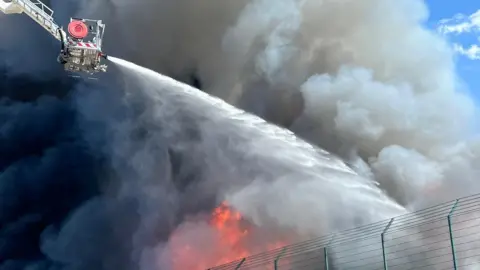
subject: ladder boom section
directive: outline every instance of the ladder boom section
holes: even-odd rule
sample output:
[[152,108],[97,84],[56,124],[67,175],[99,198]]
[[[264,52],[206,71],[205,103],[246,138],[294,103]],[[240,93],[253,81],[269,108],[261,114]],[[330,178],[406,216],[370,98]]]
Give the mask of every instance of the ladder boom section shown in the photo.
[[15,5],[15,8],[21,11],[16,13],[24,12],[26,14],[40,25],[45,29],[58,40],[62,41],[66,36],[65,32],[55,23],[53,16],[54,11],[39,0],[0,0],[0,5],[3,5],[3,3]]

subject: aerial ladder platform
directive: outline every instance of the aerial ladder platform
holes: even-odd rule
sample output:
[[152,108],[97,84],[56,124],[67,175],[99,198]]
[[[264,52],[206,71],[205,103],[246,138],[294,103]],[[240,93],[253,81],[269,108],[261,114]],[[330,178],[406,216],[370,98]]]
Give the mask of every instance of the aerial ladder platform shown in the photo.
[[107,59],[107,55],[102,52],[102,44],[105,28],[105,24],[100,20],[93,20],[78,18],[71,18],[67,28],[68,35],[54,20],[53,15],[54,11],[39,0],[0,0],[0,10],[7,15],[24,13],[31,18],[46,30],[56,39],[60,41],[61,47],[57,60],[61,64],[63,65],[65,70],[71,72],[84,72],[88,74],[93,74],[99,72],[106,72],[108,66],[102,63],[102,59]]

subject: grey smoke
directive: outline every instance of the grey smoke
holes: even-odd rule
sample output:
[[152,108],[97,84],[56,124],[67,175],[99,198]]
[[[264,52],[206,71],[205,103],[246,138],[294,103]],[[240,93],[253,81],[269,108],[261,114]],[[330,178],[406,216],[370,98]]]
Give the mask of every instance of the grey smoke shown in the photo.
[[[124,65],[122,80],[128,98],[124,104],[140,113],[133,118],[112,119],[113,115],[95,104],[102,103],[98,94],[81,101],[81,110],[87,117],[88,122],[105,122],[112,129],[110,142],[107,146],[112,163],[123,183],[119,196],[136,197],[141,202],[138,209],[142,223],[134,235],[133,240],[141,254],[145,269],[156,269],[156,261],[168,270],[170,261],[178,258],[163,255],[176,250],[170,250],[171,241],[160,241],[149,248],[145,245],[155,234],[159,224],[171,218],[179,206],[194,200],[197,204],[213,196],[218,204],[225,199],[259,227],[274,230],[287,230],[299,235],[301,239],[376,220],[381,220],[406,211],[391,200],[370,180],[359,176],[339,159],[298,139],[290,132],[274,126],[186,85],[124,61],[112,58],[112,61]],[[172,153],[184,156],[181,168],[182,174],[195,173],[195,182],[190,184],[185,191],[171,187],[178,178],[167,165]],[[185,235],[203,235],[209,232],[209,228],[201,226],[205,221],[200,219],[199,226],[179,227]],[[125,140],[138,129],[145,130],[135,137],[141,140],[141,144],[136,140]],[[203,260],[214,262],[214,257],[205,259],[205,255],[200,258],[180,258],[184,260]],[[210,244],[200,250],[214,250],[218,248],[211,239]],[[192,245],[205,244],[196,242],[192,237]],[[158,255],[152,258],[147,255],[153,253]],[[188,219],[185,224],[193,224]],[[162,208],[168,205],[168,210]]]
[[[294,0],[210,1],[199,3],[187,0],[177,1],[140,1],[133,3],[120,0],[94,2],[110,9],[90,9],[90,3],[84,5],[79,14],[105,18],[115,30],[121,30],[122,35],[108,35],[109,39],[123,41],[122,46],[113,46],[109,48],[112,53],[176,78],[188,80],[188,70],[199,77],[204,90],[243,108],[291,129],[299,135],[345,158],[358,161],[358,156],[371,165],[378,182],[397,200],[414,208],[479,191],[475,178],[477,158],[476,150],[477,109],[456,75],[453,52],[447,43],[437,34],[425,28],[424,23],[428,17],[428,9],[423,1],[298,1]],[[425,190],[434,188],[443,195],[430,199]],[[435,183],[426,185],[427,179]]]
[[[106,19],[119,29],[132,29],[123,33],[124,46],[111,49],[115,54],[180,79],[188,80],[184,70],[190,70],[200,78],[204,90],[243,108],[291,129],[298,134],[360,166],[364,175],[372,175],[395,200],[413,210],[480,191],[476,179],[478,175],[476,108],[472,99],[466,95],[456,74],[453,54],[447,43],[440,37],[422,26],[428,17],[428,11],[423,1],[272,1],[209,1],[201,4],[185,1],[142,2],[128,5],[123,1],[111,1],[116,13]],[[84,6],[83,14],[103,15]],[[244,214],[255,216],[252,209]],[[365,163],[369,164],[371,169],[366,169]],[[135,15],[141,13],[142,19]]]

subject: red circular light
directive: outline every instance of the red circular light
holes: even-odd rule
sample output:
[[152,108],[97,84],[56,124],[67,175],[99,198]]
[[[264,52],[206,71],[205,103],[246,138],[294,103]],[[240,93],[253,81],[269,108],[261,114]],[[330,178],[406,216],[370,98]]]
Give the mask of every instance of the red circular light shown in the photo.
[[86,24],[81,21],[73,21],[69,23],[68,27],[68,31],[71,36],[78,39],[82,39],[85,38],[88,34],[88,28]]

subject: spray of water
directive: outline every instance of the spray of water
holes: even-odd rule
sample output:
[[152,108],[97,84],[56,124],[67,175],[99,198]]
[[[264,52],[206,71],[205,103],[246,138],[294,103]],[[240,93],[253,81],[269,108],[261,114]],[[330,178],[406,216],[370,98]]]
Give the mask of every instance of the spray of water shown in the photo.
[[[124,74],[124,80],[133,82],[134,88],[127,88],[129,95],[145,95],[151,101],[138,121],[146,121],[160,125],[164,129],[162,133],[149,129],[150,145],[154,145],[157,140],[166,140],[185,147],[193,162],[202,166],[198,176],[197,194],[208,188],[214,189],[219,201],[226,199],[238,210],[260,227],[289,229],[305,236],[321,235],[331,231],[385,218],[405,212],[404,208],[389,199],[371,180],[358,175],[337,157],[313,146],[294,136],[291,132],[268,123],[261,119],[189,86],[150,70],[114,57],[109,59],[120,66]],[[184,130],[178,127],[186,116],[197,125],[195,146],[177,140]],[[155,208],[145,210],[146,218],[158,209],[154,203],[145,202],[146,206]],[[118,136],[122,137],[130,129],[126,126],[116,131]],[[148,165],[142,164],[140,170],[149,171]],[[157,261],[161,250],[155,251]],[[144,182],[136,187],[144,188]],[[199,226],[190,226],[198,231]]]
[[202,83],[202,89],[246,110],[291,129],[295,133],[361,167],[365,173],[373,176],[387,192],[399,202],[411,208],[416,209],[479,191],[478,179],[478,141],[475,137],[477,110],[472,99],[467,96],[456,74],[453,52],[447,42],[424,26],[429,14],[424,1],[417,0],[397,1],[391,0],[343,1],[291,0],[207,1],[200,3],[190,0],[152,2],[140,0],[133,5],[124,0],[96,1],[93,9],[90,1],[78,11],[83,15],[105,18],[121,35],[110,36],[112,44],[122,40],[123,45],[108,48],[115,54],[173,77],[186,80],[193,72]]

